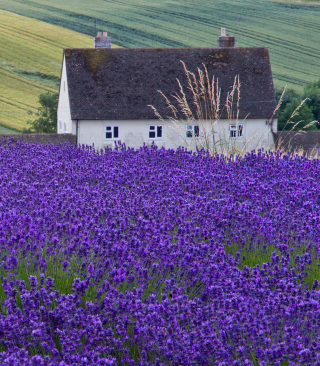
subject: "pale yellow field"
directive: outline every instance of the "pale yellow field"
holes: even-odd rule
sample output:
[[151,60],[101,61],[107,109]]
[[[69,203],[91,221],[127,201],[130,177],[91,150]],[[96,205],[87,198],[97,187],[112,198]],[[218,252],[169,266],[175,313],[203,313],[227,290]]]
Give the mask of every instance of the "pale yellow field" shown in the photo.
[[37,111],[39,94],[48,91],[58,91],[62,60],[63,48],[80,48],[93,47],[93,38],[61,27],[0,10],[0,43],[1,47],[0,58],[0,125],[15,129],[19,131],[28,126],[26,122],[34,117],[27,114],[28,110]]

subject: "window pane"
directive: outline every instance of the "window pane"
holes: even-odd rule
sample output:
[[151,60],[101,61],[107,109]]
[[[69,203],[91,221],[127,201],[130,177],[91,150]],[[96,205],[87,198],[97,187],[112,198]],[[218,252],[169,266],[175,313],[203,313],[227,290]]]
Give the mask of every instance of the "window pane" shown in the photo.
[[194,126],[194,133],[195,137],[199,137],[199,126]]
[[106,139],[111,139],[112,137],[112,132],[106,132]]
[[149,130],[152,131],[156,130],[155,129],[155,126],[149,126]]
[[238,136],[242,136],[243,129],[243,125],[238,125]]
[[149,138],[155,138],[155,132],[151,132],[150,130],[149,134]]
[[111,126],[106,126],[106,131],[111,131]]
[[236,137],[236,131],[232,130],[230,132],[230,137]]
[[112,137],[117,138],[119,137],[119,129],[116,125],[114,128],[114,136]]
[[157,137],[160,138],[162,137],[162,126],[157,126]]
[[187,131],[186,134],[187,139],[188,138],[192,138],[192,131]]
[[190,125],[186,126],[187,131],[192,131],[192,127],[193,126]]

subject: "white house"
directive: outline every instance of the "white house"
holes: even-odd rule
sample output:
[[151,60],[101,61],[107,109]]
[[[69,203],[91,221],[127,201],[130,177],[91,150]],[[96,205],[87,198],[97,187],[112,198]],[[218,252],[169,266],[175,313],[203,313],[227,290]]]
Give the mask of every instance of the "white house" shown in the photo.
[[[58,133],[70,133],[76,135],[78,144],[94,145],[98,149],[114,145],[114,140],[124,142],[127,146],[136,148],[154,142],[160,147],[173,148],[180,146],[194,147],[199,144],[199,140],[210,130],[214,133],[209,136],[209,143],[219,145],[233,145],[240,149],[249,150],[260,147],[270,148],[274,145],[272,132],[277,132],[277,120],[275,95],[269,56],[267,48],[246,48],[234,47],[234,38],[223,34],[218,39],[218,47],[208,48],[134,48],[130,49],[112,48],[110,38],[105,32],[95,37],[95,49],[64,49],[57,116],[58,124]],[[172,114],[159,90],[173,102],[172,95],[179,91],[179,79],[191,107],[193,114],[197,117],[197,111],[192,101],[192,94],[188,87],[187,79],[181,60],[189,71],[198,74],[197,68],[203,69],[203,64],[207,68],[209,80],[213,78],[221,90],[221,109],[236,77],[240,80],[240,100],[238,106],[236,95],[233,104],[233,116],[228,115],[226,108],[221,111],[219,122],[213,122],[205,118],[193,121],[183,120],[177,125],[170,118]],[[164,119],[158,119],[150,105],[154,106]],[[175,101],[175,108],[180,109]],[[235,112],[239,110],[238,119]]]

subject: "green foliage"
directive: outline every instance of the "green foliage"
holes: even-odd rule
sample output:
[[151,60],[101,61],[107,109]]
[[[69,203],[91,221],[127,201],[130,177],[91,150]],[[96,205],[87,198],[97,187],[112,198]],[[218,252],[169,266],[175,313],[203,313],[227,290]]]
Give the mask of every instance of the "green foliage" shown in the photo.
[[[283,111],[289,102],[296,100],[300,102],[302,101],[302,97],[300,93],[295,90],[291,88],[287,88],[284,93],[282,99],[280,110]],[[282,88],[275,88],[275,94],[277,102],[280,100],[283,90]]]
[[301,129],[308,130],[317,130],[317,127],[313,124],[307,127],[306,127],[310,122],[314,120],[312,110],[312,106],[309,106],[304,102],[299,109],[300,101],[298,100],[292,100],[286,104],[284,110],[282,110],[281,115],[279,112],[278,126],[279,130],[303,130]]
[[[311,290],[314,280],[320,278],[320,269],[318,265],[319,261],[317,251],[312,243],[306,244],[302,244],[299,246],[291,246],[291,241],[290,239],[284,244],[288,245],[290,256],[290,260],[289,267],[294,269],[297,273],[301,275],[301,279],[297,281],[303,285],[301,286],[310,288]],[[264,263],[271,262],[271,255],[273,251],[281,258],[282,255],[280,250],[275,246],[265,242],[264,238],[259,237],[260,244],[246,242],[244,246],[240,246],[237,242],[229,239],[229,244],[225,246],[226,253],[235,257],[239,254],[240,259],[239,261],[238,268],[242,270],[244,266],[251,268],[256,266],[260,266]],[[304,255],[306,253],[310,253],[311,257],[311,262],[309,266],[306,266],[304,271],[298,268],[295,259],[298,256]],[[291,236],[294,234],[292,231]],[[280,262],[278,265],[281,266]]]
[[[33,121],[26,122],[32,126],[28,129],[24,129],[24,133],[57,133],[57,106],[59,93],[52,93],[48,92],[40,94],[39,99],[40,106],[35,114],[37,118]],[[33,115],[33,111],[29,111],[29,115]]]
[[[316,121],[320,122],[320,79],[317,81],[308,83],[301,94],[299,92],[291,88],[286,89],[282,97],[282,102],[278,112],[279,115],[278,120],[278,130],[302,130],[300,129],[309,130],[315,130],[320,129],[320,124],[318,123],[313,124],[307,128],[303,128],[312,121]],[[281,97],[282,91],[280,88],[275,88],[276,101],[279,101]],[[290,119],[295,110],[304,99],[304,101],[300,108],[297,110],[297,114]],[[294,127],[297,122],[299,124]]]
[[302,96],[304,98],[308,98],[308,100],[306,100],[306,104],[310,107],[312,107],[312,109],[313,115],[315,120],[320,121],[320,78],[318,81],[309,83],[304,89]]

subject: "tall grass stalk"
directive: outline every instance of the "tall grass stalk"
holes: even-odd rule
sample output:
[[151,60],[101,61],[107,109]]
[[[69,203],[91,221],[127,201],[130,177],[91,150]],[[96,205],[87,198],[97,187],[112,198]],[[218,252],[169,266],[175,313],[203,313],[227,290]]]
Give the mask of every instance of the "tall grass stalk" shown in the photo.
[[[320,123],[318,121],[314,120],[310,122],[299,130],[296,130],[296,128],[303,120],[297,122],[293,122],[292,119],[299,115],[300,110],[303,105],[310,98],[305,98],[295,109],[286,123],[283,129],[280,133],[280,135],[277,141],[275,146],[275,150],[284,150],[284,149],[288,151],[292,150],[292,141],[297,135],[305,134],[309,127]],[[288,142],[284,143],[283,133],[284,131],[295,132],[292,136]],[[282,102],[285,91],[288,86],[285,86],[278,102],[276,109],[276,112],[281,106]],[[315,148],[309,153],[309,157],[315,157],[319,158],[319,154],[317,152]],[[296,154],[301,155],[305,153],[301,147]],[[292,127],[288,130],[284,130],[288,126]]]
[[[235,76],[233,84],[227,94],[223,105],[221,101],[221,89],[219,86],[219,80],[214,78],[210,81],[206,66],[202,63],[203,69],[197,68],[197,75],[187,69],[183,61],[179,61],[182,63],[187,81],[188,89],[191,93],[190,101],[187,97],[186,93],[180,81],[178,79],[179,93],[172,94],[172,101],[159,90],[159,92],[165,100],[169,112],[169,116],[163,117],[154,106],[149,105],[155,114],[161,121],[168,120],[172,122],[174,134],[178,135],[189,149],[199,148],[209,151],[211,155],[222,154],[228,156],[237,154],[244,155],[249,148],[256,149],[261,146],[262,138],[271,131],[269,123],[258,141],[254,142],[257,137],[256,133],[245,142],[236,138],[230,138],[230,125],[239,125],[240,101],[240,83],[239,76]],[[199,132],[199,136],[194,135],[191,139],[186,137],[186,126],[193,125],[198,126]],[[227,113],[228,127],[227,131],[222,127],[221,118],[223,112]],[[248,115],[240,123],[245,125]],[[174,142],[169,132],[168,137]],[[218,131],[221,130],[217,139]]]

